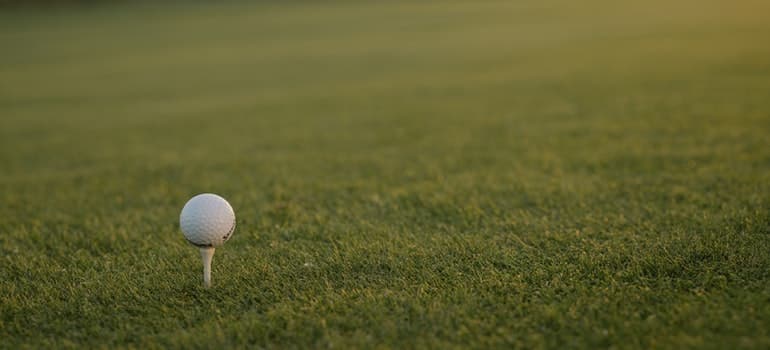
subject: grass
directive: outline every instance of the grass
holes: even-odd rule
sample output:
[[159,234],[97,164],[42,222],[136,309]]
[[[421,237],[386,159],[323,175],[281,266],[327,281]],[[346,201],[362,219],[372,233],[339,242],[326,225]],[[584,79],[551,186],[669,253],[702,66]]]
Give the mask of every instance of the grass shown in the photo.
[[[768,5],[758,2],[646,2],[641,4],[550,2],[346,2],[242,3],[178,5],[123,4],[57,9],[5,9],[0,18],[0,348],[215,348],[219,347],[298,348],[770,348],[770,59]],[[199,255],[178,230],[178,214],[187,199],[200,192],[216,192],[231,200],[239,224],[232,239],[214,255],[213,288],[202,289]]]

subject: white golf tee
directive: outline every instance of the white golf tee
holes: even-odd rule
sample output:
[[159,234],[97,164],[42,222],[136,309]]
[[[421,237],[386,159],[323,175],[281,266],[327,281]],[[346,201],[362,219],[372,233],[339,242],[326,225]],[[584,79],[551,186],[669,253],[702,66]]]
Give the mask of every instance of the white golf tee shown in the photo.
[[211,265],[215,249],[214,247],[202,247],[200,249],[203,266],[203,273],[204,287],[209,288],[211,285]]

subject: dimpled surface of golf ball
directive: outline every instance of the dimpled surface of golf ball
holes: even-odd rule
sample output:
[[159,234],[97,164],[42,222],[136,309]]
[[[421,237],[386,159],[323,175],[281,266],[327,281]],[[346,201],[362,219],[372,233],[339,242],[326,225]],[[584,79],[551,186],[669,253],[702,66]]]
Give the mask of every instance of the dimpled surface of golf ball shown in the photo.
[[229,203],[223,198],[217,195],[209,193],[205,193],[194,196],[184,206],[180,215],[180,227],[186,239],[192,244],[199,247],[215,247],[220,245],[229,239],[235,228],[235,215],[233,210]]

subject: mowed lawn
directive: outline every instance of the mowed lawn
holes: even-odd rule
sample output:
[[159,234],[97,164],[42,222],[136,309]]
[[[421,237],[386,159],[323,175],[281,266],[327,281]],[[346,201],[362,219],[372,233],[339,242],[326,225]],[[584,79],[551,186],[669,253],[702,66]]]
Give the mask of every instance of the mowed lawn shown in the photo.
[[[770,348],[770,5],[761,1],[654,1],[633,4],[604,1],[236,2],[153,5],[149,3],[0,9],[0,348],[217,348],[224,346],[263,348],[709,348]],[[212,289],[202,289],[199,252],[185,241],[178,227],[178,214],[187,199],[200,192],[216,192],[229,200],[238,216],[235,234],[214,256]]]

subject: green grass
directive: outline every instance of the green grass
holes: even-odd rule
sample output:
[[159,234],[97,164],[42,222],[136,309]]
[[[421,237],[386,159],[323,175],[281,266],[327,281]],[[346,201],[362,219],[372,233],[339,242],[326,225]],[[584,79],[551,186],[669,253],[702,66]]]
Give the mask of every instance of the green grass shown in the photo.
[[[633,5],[613,2],[300,2],[267,4],[173,5],[126,4],[78,8],[4,10],[0,18],[0,348],[150,348],[154,347],[213,348],[224,346],[279,348],[770,348],[770,73],[770,6],[761,2],[670,2],[662,0]],[[212,289],[202,289],[199,255],[178,232],[178,214],[187,199],[200,192],[216,192],[231,200],[239,222],[233,238],[215,254]]]

